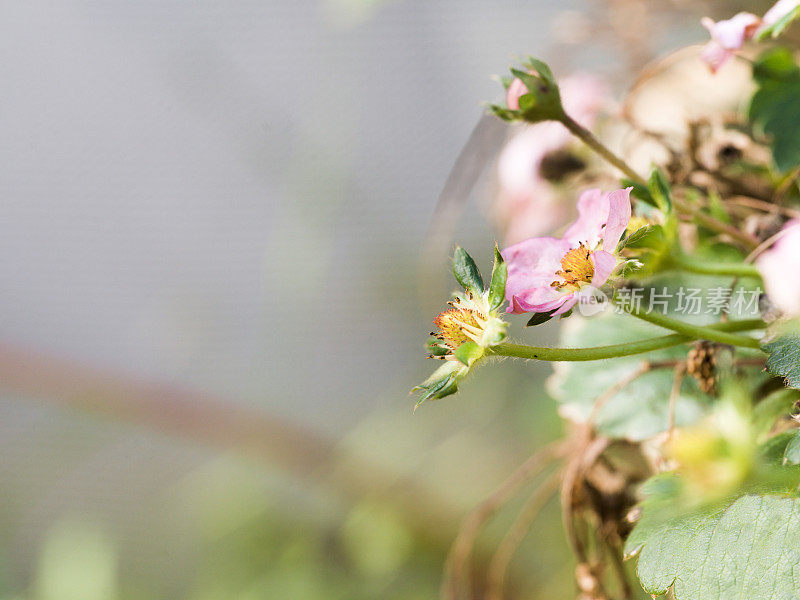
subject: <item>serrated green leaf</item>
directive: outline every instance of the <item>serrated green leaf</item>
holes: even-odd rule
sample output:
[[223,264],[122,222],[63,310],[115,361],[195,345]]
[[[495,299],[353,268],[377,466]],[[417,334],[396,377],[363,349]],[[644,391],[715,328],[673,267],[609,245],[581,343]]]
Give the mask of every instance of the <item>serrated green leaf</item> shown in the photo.
[[648,182],[648,190],[656,205],[665,215],[671,211],[671,190],[669,182],[662,172],[658,168],[654,168],[651,172]]
[[539,313],[534,313],[531,317],[526,324],[526,327],[531,327],[540,325],[552,319],[552,310],[551,312]]
[[456,279],[465,289],[477,295],[483,292],[483,281],[479,269],[469,254],[460,246],[456,246],[454,253],[452,262],[453,268],[453,273]]
[[797,571],[800,558],[800,499],[769,495],[741,497],[728,507],[699,512],[667,520],[659,526],[645,520],[636,527],[626,543],[626,552],[639,550],[637,573],[643,587],[648,594],[666,594],[672,588],[676,600],[787,600],[800,597],[800,578]]
[[488,294],[488,301],[490,306],[490,310],[495,310],[502,304],[505,299],[505,290],[508,271],[507,265],[501,255],[497,245],[495,245],[494,254],[494,262]]
[[454,356],[465,366],[469,367],[479,358],[483,356],[484,352],[483,348],[474,341],[468,341],[461,344],[454,352]]
[[753,74],[758,87],[751,100],[748,112],[749,119],[754,128],[769,137],[775,165],[781,172],[785,172],[800,164],[800,132],[796,125],[800,120],[800,71],[791,53],[783,48],[774,48],[762,54],[754,64]]
[[785,448],[783,458],[784,464],[796,465],[800,465],[800,429],[797,429],[790,433],[792,436]]
[[800,389],[800,330],[791,329],[782,332],[774,339],[762,345],[762,349],[768,356],[766,366],[768,371],[773,375],[784,378],[786,385],[791,388]]

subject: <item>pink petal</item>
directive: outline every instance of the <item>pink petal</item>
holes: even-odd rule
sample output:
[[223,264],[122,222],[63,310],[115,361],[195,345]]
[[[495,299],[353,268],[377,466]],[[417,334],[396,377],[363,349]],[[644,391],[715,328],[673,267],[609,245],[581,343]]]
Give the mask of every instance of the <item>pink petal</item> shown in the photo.
[[763,19],[762,19],[764,26],[768,26],[773,25],[794,10],[800,5],[800,0],[778,0],[764,15]]
[[577,204],[579,215],[577,219],[565,232],[563,238],[571,242],[576,247],[581,241],[593,248],[600,240],[601,231],[607,220],[609,207],[607,200],[600,189],[590,189],[583,192],[579,198]]
[[566,231],[563,237],[575,245],[583,241],[591,248],[595,248],[602,239],[604,250],[614,251],[621,236],[627,226],[631,216],[630,193],[630,188],[615,191],[605,195],[598,189],[591,189],[583,192],[579,198],[577,205],[579,213],[578,219]]
[[512,307],[507,308],[507,312],[516,314],[527,313],[539,313],[550,312],[560,307],[572,294],[563,294],[565,295],[560,295],[552,301],[540,303],[529,303],[519,298],[515,297],[512,300]]
[[541,312],[540,307],[549,306],[554,303],[559,307],[562,294],[549,285],[557,278],[555,272],[561,268],[561,259],[570,248],[569,242],[553,238],[533,238],[504,249],[501,253],[508,266],[508,276],[506,286],[506,297],[509,301],[509,312],[517,312],[518,306],[524,312]]
[[592,253],[591,257],[594,267],[594,272],[591,283],[593,287],[598,288],[606,282],[616,266],[617,262],[617,258],[611,253],[603,250],[599,250]]
[[509,280],[513,274],[524,271],[530,274],[543,276],[554,273],[561,268],[561,259],[567,251],[571,249],[570,243],[564,240],[550,237],[542,237],[529,239],[504,249],[501,253],[508,266]]
[[519,110],[519,99],[521,96],[529,93],[528,89],[523,82],[518,78],[514,78],[507,89],[506,100],[506,105],[511,110]]
[[631,217],[631,210],[630,193],[633,188],[628,186],[628,188],[617,190],[610,193],[607,197],[609,205],[608,216],[603,234],[603,249],[609,252],[614,252],[619,241],[623,233],[627,227]]

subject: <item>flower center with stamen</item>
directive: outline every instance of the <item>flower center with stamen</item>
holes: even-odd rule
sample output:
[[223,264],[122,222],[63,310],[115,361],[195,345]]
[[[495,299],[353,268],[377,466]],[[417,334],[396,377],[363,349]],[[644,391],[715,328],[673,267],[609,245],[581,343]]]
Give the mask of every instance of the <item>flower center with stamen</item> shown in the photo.
[[564,280],[551,282],[551,287],[558,288],[571,286],[578,290],[584,284],[590,283],[594,274],[594,265],[591,259],[591,251],[587,245],[581,242],[579,246],[568,251],[561,260],[562,269],[555,273]]
[[[441,313],[435,318],[434,323],[438,328],[440,332],[436,337],[454,350],[460,346],[464,342],[476,339],[476,335],[480,335],[484,328],[485,322],[485,317],[473,310],[464,308],[452,308]],[[478,319],[484,322],[483,326]]]

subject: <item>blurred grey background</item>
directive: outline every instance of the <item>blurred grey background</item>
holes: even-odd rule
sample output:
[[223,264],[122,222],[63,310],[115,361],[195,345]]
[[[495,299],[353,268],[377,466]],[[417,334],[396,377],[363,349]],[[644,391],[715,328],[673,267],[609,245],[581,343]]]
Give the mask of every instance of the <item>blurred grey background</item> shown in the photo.
[[[0,201],[0,362],[5,362],[0,383],[0,598],[59,597],[59,539],[67,558],[85,540],[93,577],[106,570],[116,597],[240,597],[200,582],[207,539],[205,509],[223,522],[220,532],[239,531],[253,514],[340,529],[370,486],[352,491],[337,473],[339,451],[378,466],[389,487],[406,477],[448,499],[456,519],[536,447],[560,431],[553,408],[539,392],[546,369],[510,364],[474,381],[462,397],[412,413],[407,391],[430,370],[422,346],[436,307],[451,287],[445,256],[440,256],[441,288],[419,287],[420,252],[438,194],[487,101],[498,99],[500,87],[489,76],[503,73],[516,56],[534,54],[549,59],[556,71],[594,70],[609,77],[620,91],[631,81],[626,69],[680,43],[705,40],[695,14],[680,12],[689,5],[674,2],[335,0],[305,1],[117,0],[0,2]],[[122,378],[135,407],[137,384],[183,390],[190,415],[194,393],[212,398],[199,417],[184,418],[153,392],[144,416],[120,409],[118,394],[95,390],[96,378]],[[224,440],[214,439],[215,413],[225,422],[228,406],[290,433],[245,460],[238,458],[235,425]],[[494,235],[474,197],[458,225],[458,241],[486,262]],[[416,589],[430,598],[451,531],[446,529]],[[244,597],[316,597],[264,586]],[[625,25],[619,13],[653,26],[647,30]],[[386,588],[367,588],[363,597],[391,597]],[[286,535],[265,528],[265,537],[279,545]],[[409,513],[431,509],[411,497]],[[306,461],[283,456],[277,449],[313,457]],[[295,565],[318,560],[302,556],[285,563]],[[403,535],[389,534],[389,547]],[[162,415],[173,425],[157,426]]]

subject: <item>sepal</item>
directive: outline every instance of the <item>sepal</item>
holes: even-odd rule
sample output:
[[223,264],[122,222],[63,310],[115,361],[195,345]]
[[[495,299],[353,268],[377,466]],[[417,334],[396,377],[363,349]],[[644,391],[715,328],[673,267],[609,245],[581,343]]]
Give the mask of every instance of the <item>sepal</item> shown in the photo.
[[452,261],[453,273],[457,281],[466,290],[474,294],[480,294],[483,290],[483,281],[479,269],[470,255],[460,246],[456,246]]
[[505,298],[505,291],[508,269],[506,264],[499,250],[497,244],[495,244],[494,253],[494,262],[488,294],[488,299],[490,310],[495,310],[501,306]]

